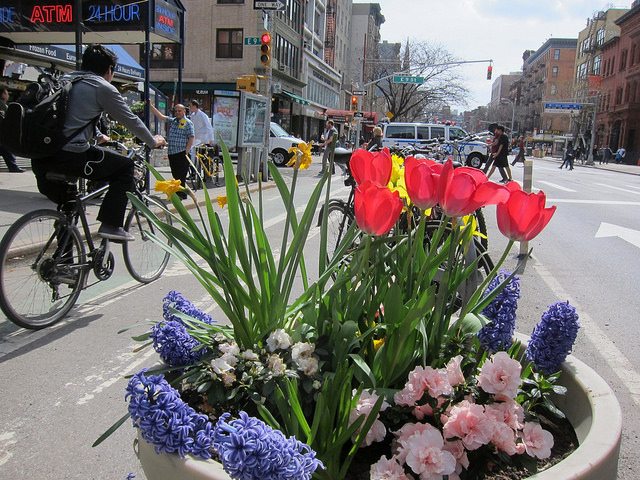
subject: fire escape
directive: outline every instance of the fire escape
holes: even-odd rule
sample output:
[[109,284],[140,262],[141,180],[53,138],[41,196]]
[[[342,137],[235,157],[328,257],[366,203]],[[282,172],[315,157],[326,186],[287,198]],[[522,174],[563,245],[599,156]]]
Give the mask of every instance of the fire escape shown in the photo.
[[324,48],[324,62],[333,67],[334,66],[335,52],[336,24],[336,0],[330,0],[327,2],[326,13],[326,26]]

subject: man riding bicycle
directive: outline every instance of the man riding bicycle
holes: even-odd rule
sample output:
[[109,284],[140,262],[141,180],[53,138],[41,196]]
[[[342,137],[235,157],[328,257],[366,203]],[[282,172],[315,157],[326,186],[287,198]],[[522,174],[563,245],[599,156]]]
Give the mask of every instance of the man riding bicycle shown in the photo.
[[101,223],[98,233],[100,237],[121,242],[135,239],[122,228],[128,199],[126,193],[134,191],[134,161],[109,149],[89,144],[93,140],[100,144],[110,139],[98,131],[97,125],[101,115],[105,113],[124,126],[151,148],[156,148],[167,144],[161,135],[153,136],[138,116],[131,111],[118,91],[111,83],[117,62],[117,56],[102,45],[90,45],[85,49],[82,59],[81,71],[72,72],[70,76],[87,76],[74,84],[69,99],[63,133],[68,136],[76,133],[60,152],[50,157],[31,161],[39,191],[58,204],[68,200],[67,184],[46,179],[46,172],[56,172],[109,183],[109,189],[104,198],[97,218]]

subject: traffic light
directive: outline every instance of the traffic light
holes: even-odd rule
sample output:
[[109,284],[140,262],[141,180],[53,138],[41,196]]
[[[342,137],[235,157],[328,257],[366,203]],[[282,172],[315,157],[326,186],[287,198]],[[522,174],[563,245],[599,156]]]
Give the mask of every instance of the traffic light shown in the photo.
[[236,83],[236,90],[243,90],[247,92],[253,93],[257,93],[258,89],[258,77],[255,73],[251,75],[243,75],[237,78]]
[[491,80],[492,76],[492,70],[493,68],[490,64],[487,69],[487,80]]
[[265,32],[261,37],[261,51],[260,60],[263,65],[267,68],[269,67],[271,59],[271,36],[269,32]]
[[351,99],[351,111],[357,111],[358,109],[358,97],[356,96],[352,96]]

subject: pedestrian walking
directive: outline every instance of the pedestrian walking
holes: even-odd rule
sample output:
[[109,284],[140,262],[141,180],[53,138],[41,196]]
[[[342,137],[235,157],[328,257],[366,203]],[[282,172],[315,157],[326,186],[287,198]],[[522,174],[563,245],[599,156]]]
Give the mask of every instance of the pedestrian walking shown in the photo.
[[199,108],[199,102],[196,100],[191,100],[189,104],[189,109],[190,113],[189,118],[192,122],[194,127],[194,139],[193,146],[197,147],[201,145],[205,145],[214,146],[214,141],[213,130],[211,121],[207,114]]
[[615,158],[615,163],[617,164],[622,163],[624,158],[626,154],[626,150],[622,147],[620,147],[616,153]]
[[498,168],[502,177],[501,182],[506,183],[512,181],[512,177],[507,155],[508,155],[508,150],[509,142],[504,132],[504,126],[498,125],[494,131],[494,140],[492,144],[492,152],[493,164],[487,176],[489,179],[497,167]]
[[612,156],[612,151],[609,146],[605,146],[605,147],[603,150],[603,160],[605,164],[608,164]]
[[524,137],[520,135],[518,145],[519,151],[518,153],[511,164],[512,166],[519,161],[523,162],[524,164],[525,158],[525,144]]
[[[0,146],[0,154],[3,158],[10,172],[15,173],[22,173],[25,171],[17,165],[16,158],[14,155],[1,145]],[[8,89],[4,85],[0,85],[0,119],[4,119],[6,113],[7,107],[8,109],[7,103],[9,96]]]
[[574,151],[572,142],[569,142],[565,151],[563,159],[563,162],[559,168],[562,169],[563,167],[568,168],[573,171],[573,162],[575,157],[575,153]]
[[332,120],[328,120],[326,124],[326,130],[323,136],[324,140],[322,146],[324,147],[324,151],[322,159],[322,167],[321,171],[318,175],[323,175],[326,171],[328,166],[329,160],[330,148],[327,148],[332,144],[334,136],[338,133],[336,129]]
[[[155,116],[162,121],[167,123],[168,130],[168,156],[172,177],[177,180],[180,180],[182,186],[186,186],[186,179],[190,165],[187,155],[190,151],[194,141],[194,125],[186,116],[186,109],[184,105],[178,103],[174,107],[174,116],[165,116],[154,106],[149,102],[152,111]],[[185,192],[176,192],[181,199],[186,199],[187,196]]]

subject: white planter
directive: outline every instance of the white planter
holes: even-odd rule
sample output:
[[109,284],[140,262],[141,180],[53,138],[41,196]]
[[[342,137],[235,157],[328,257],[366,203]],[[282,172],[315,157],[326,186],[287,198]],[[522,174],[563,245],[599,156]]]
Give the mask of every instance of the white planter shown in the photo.
[[[551,468],[530,477],[529,480],[614,480],[617,476],[618,461],[622,427],[622,414],[620,406],[611,388],[596,372],[573,356],[569,356],[564,364],[560,383],[567,388],[567,394],[554,399],[555,403],[567,416],[575,430],[580,444],[578,448],[564,460]],[[148,480],[231,480],[219,463],[188,458],[183,459],[175,454],[156,455],[153,446],[138,436],[138,457]]]

